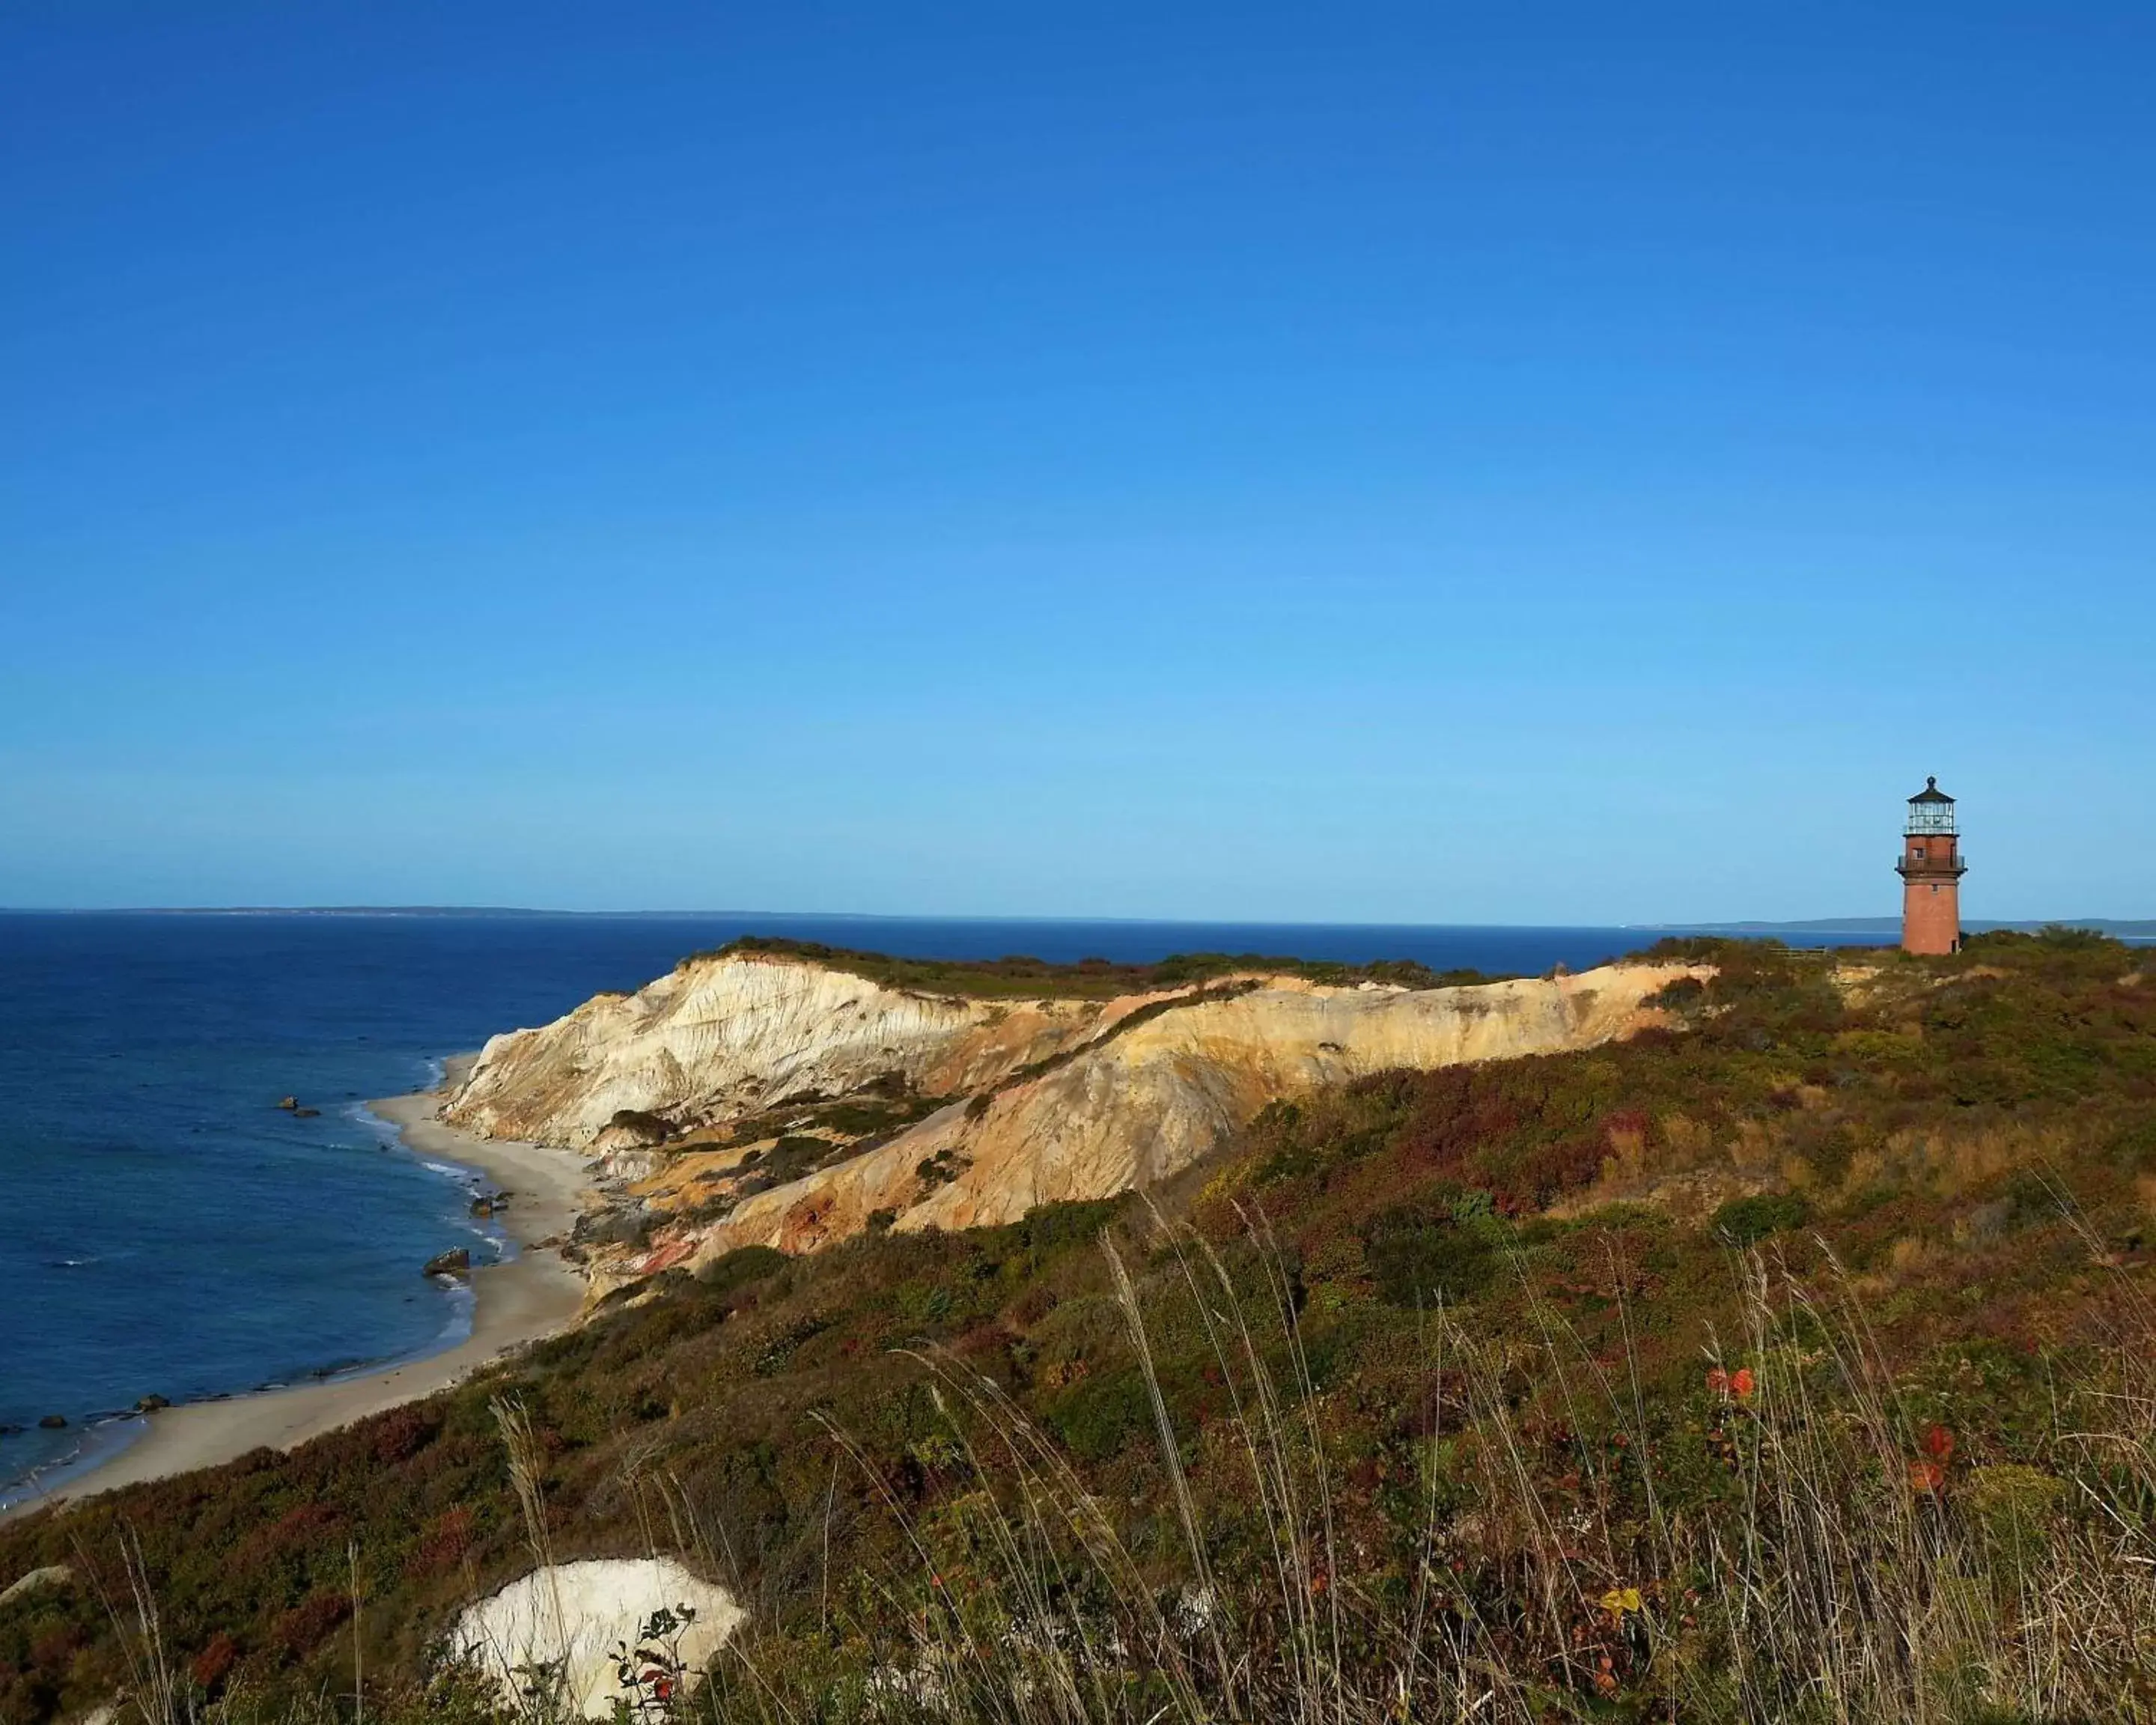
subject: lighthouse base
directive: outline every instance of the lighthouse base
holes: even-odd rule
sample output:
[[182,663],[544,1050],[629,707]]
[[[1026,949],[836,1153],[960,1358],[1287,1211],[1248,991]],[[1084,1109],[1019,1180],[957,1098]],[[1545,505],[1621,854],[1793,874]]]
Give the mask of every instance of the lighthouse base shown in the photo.
[[1958,951],[1961,940],[1957,880],[1950,879],[1937,880],[1910,880],[1905,883],[1902,949],[1915,954],[1944,955]]

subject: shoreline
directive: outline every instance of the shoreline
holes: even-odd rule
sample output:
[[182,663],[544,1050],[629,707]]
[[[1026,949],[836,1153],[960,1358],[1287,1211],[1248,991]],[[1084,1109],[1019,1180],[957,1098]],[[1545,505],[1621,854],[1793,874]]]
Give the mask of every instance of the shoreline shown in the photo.
[[286,1450],[357,1420],[451,1387],[517,1348],[567,1330],[583,1309],[587,1285],[583,1275],[538,1241],[568,1235],[592,1186],[584,1158],[572,1152],[521,1142],[483,1139],[439,1121],[435,1111],[476,1056],[460,1055],[444,1062],[445,1078],[437,1088],[367,1103],[369,1111],[395,1127],[405,1148],[414,1156],[475,1169],[513,1197],[498,1219],[516,1255],[504,1263],[477,1266],[470,1274],[474,1310],[469,1332],[452,1346],[323,1382],[172,1405],[141,1416],[141,1434],[110,1451],[55,1470],[49,1487],[0,1509],[2,1522],[118,1489],[228,1462],[259,1447]]

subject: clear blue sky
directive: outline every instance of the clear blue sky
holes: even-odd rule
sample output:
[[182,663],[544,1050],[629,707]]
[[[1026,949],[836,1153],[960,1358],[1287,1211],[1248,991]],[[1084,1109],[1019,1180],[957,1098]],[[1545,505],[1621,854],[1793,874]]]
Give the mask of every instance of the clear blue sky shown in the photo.
[[2156,914],[2156,8],[2039,5],[1315,7],[279,3],[66,0],[0,18],[0,905],[416,902],[1419,921],[1599,922],[1892,912],[1900,802],[1932,772],[1964,800],[1969,915]]

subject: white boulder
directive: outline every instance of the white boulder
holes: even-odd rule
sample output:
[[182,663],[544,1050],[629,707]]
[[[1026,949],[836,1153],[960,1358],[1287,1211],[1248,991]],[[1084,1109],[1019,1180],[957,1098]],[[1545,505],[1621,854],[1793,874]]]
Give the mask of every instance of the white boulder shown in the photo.
[[452,1655],[471,1661],[492,1678],[512,1707],[521,1700],[530,1676],[523,1668],[561,1663],[562,1697],[573,1712],[584,1718],[610,1718],[614,1699],[629,1697],[619,1680],[614,1649],[622,1642],[634,1646],[639,1629],[661,1607],[690,1617],[685,1628],[670,1639],[688,1677],[694,1678],[747,1615],[725,1589],[699,1579],[673,1558],[581,1560],[536,1570],[466,1609],[451,1632]]

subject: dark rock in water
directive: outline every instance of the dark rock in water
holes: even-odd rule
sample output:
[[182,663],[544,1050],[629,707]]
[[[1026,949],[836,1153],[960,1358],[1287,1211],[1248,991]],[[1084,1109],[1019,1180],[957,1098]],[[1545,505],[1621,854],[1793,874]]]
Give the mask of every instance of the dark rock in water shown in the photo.
[[135,1405],[135,1410],[140,1413],[149,1414],[170,1406],[169,1399],[154,1393],[141,1397]]
[[59,1414],[50,1414],[40,1419],[38,1425],[41,1429],[53,1430],[65,1429],[69,1423],[65,1416]]
[[423,1273],[430,1276],[444,1276],[462,1279],[469,1276],[470,1267],[470,1249],[459,1247],[429,1260],[424,1267]]
[[470,1215],[475,1219],[487,1219],[494,1215],[497,1204],[497,1199],[488,1196],[481,1195],[474,1197],[470,1204]]
[[280,1099],[277,1106],[280,1109],[290,1111],[297,1110],[299,1105],[295,1096],[288,1095]]
[[319,1117],[321,1111],[313,1107],[296,1106],[290,1111],[295,1118],[306,1118]]
[[22,1435],[28,1429],[19,1425],[0,1423],[0,1438],[7,1438]]

